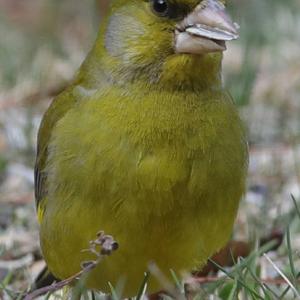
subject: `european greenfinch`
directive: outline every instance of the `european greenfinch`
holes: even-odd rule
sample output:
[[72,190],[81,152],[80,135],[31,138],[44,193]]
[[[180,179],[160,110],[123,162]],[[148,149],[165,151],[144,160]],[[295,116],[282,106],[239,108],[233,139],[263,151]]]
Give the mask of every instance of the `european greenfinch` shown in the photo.
[[[109,256],[105,256],[99,265],[87,275],[86,288],[109,291],[108,281],[115,286],[120,279],[125,282],[123,296],[135,296],[146,272],[153,263],[168,278],[171,269],[178,273],[200,269],[211,255],[223,246],[229,238],[240,200],[245,190],[248,154],[244,128],[231,98],[222,85],[221,74],[222,52],[226,49],[225,42],[238,38],[237,28],[226,12],[225,3],[219,0],[115,0],[101,27],[96,42],[70,86],[55,99],[44,116],[39,130],[35,180],[36,199],[40,229],[41,248],[50,272],[57,278],[64,279],[79,272],[82,263],[94,259],[93,254],[84,250],[100,230],[113,236],[120,248]],[[161,289],[161,282],[152,275],[148,283],[148,292]]]

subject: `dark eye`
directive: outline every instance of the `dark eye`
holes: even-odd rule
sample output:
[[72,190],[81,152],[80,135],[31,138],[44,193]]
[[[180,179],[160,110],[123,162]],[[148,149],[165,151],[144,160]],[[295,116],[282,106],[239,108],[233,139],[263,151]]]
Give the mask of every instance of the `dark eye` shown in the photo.
[[169,5],[167,1],[168,0],[152,0],[152,8],[155,13],[160,16],[167,16],[168,14],[169,9]]

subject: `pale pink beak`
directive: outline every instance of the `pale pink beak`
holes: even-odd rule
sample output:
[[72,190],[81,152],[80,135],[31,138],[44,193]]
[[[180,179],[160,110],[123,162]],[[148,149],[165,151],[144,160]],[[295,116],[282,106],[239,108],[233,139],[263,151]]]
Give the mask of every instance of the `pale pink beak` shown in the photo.
[[224,4],[217,0],[204,0],[182,21],[177,24],[175,32],[175,52],[178,53],[201,54],[212,52],[218,52],[226,50],[225,42],[237,39],[239,37],[238,32],[239,26],[233,22],[227,13]]

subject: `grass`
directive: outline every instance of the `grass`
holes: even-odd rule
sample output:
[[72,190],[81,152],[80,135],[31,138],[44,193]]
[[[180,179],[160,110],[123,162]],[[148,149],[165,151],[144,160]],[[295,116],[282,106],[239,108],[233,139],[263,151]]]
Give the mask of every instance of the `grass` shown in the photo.
[[[285,266],[279,266],[274,260],[274,253],[265,254],[274,247],[274,240],[261,247],[254,249],[249,256],[237,260],[232,268],[228,269],[210,260],[219,270],[219,276],[188,279],[188,289],[178,276],[171,269],[170,271],[177,298],[184,299],[184,290],[188,292],[188,299],[207,299],[213,295],[216,297],[211,299],[254,299],[270,300],[277,299],[299,299],[300,295],[300,279],[299,256],[295,257],[296,252],[292,245],[292,239],[290,226],[288,226],[286,232],[286,237],[284,245],[280,249],[286,253]],[[104,295],[90,292],[84,289],[84,279],[78,282],[71,292],[70,296],[70,289],[64,289],[60,295],[48,293],[49,299],[64,299],[69,296],[71,299],[78,299],[78,295],[82,295],[82,299],[104,299]],[[10,289],[9,285],[13,278],[13,274],[9,273],[0,283],[1,288],[5,294],[7,299],[16,299],[17,295]],[[142,299],[146,292],[147,282],[152,275],[146,272],[143,280],[135,298],[138,300]],[[111,296],[113,300],[117,300],[122,299],[121,290],[117,289],[108,282],[111,292]],[[274,273],[272,277],[265,277],[267,273],[262,270],[266,268],[266,264],[273,269]],[[299,205],[295,198],[293,197],[296,212],[297,211],[296,217],[300,222],[300,216],[298,206]],[[169,299],[169,296],[163,296]],[[31,297],[25,300],[31,300]]]
[[[241,26],[240,40],[231,44],[225,55],[224,68],[226,85],[232,94],[248,127],[251,153],[248,183],[249,189],[241,206],[234,234],[235,239],[253,240],[253,252],[246,258],[237,260],[232,268],[219,267],[218,275],[201,280],[201,287],[191,291],[194,299],[297,299],[299,292],[299,281],[300,261],[299,257],[300,225],[299,183],[300,173],[300,106],[299,102],[300,88],[299,68],[300,10],[299,0],[233,0],[229,2],[230,11]],[[26,290],[36,274],[41,258],[37,241],[37,228],[33,200],[33,187],[31,175],[35,156],[35,142],[38,124],[55,90],[70,79],[81,62],[95,37],[99,16],[99,4],[92,0],[85,1],[73,0],[45,0],[41,1],[27,0],[25,5],[15,0],[2,0],[0,5],[0,209],[0,294],[5,293],[7,299],[16,299],[15,291]],[[274,228],[285,228],[285,244],[264,256],[265,248],[258,248],[256,241]],[[17,261],[28,254],[32,254],[32,262],[13,269],[7,267],[8,262]],[[179,290],[183,291],[183,284],[180,277],[172,272],[170,276]],[[62,299],[77,296],[65,290],[63,296],[45,296],[44,299]],[[137,300],[142,297],[147,279],[145,275],[137,292]],[[85,299],[104,299],[102,295],[85,292]],[[118,288],[110,286],[114,299],[120,298]],[[290,200],[291,193],[296,195]]]

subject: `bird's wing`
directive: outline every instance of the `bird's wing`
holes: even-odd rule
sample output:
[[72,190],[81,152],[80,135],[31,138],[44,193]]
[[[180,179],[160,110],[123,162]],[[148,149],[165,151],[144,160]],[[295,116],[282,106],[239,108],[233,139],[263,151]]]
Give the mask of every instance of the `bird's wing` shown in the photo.
[[56,124],[67,112],[73,106],[77,99],[73,92],[74,88],[74,85],[72,85],[54,99],[52,103],[46,112],[42,120],[39,131],[38,135],[37,148],[37,154],[34,173],[35,185],[35,191],[36,207],[38,212],[38,216],[40,217],[44,207],[43,203],[43,199],[45,199],[47,193],[47,189],[45,183],[47,176],[45,169],[46,164],[47,160],[48,151],[48,146],[52,131]]
[[45,184],[47,176],[45,169],[48,152],[48,144],[55,124],[68,112],[78,100],[83,98],[88,97],[97,90],[93,88],[99,88],[101,82],[105,82],[106,78],[105,74],[101,70],[97,57],[94,52],[98,49],[92,49],[92,50],[84,62],[75,76],[72,84],[64,91],[55,98],[45,114],[41,123],[38,135],[37,148],[37,155],[34,174],[35,182],[35,194],[36,204],[39,220],[41,220],[41,218],[44,206],[43,202],[47,193],[47,188]]

